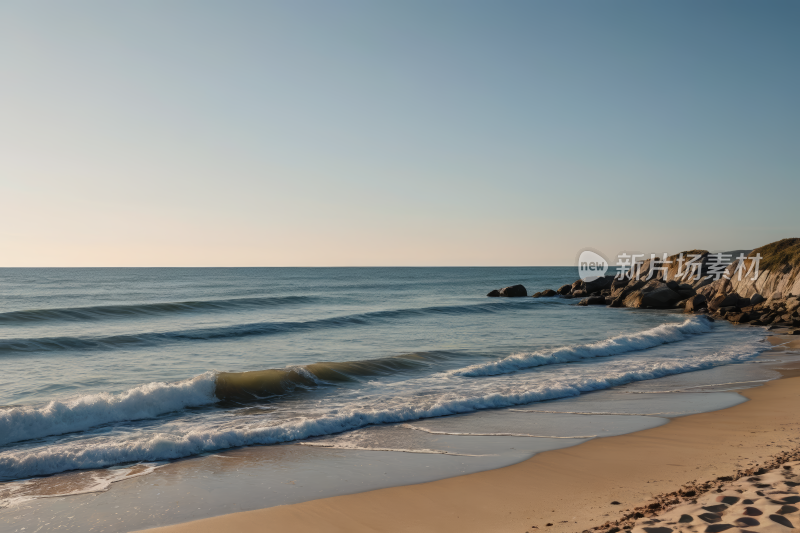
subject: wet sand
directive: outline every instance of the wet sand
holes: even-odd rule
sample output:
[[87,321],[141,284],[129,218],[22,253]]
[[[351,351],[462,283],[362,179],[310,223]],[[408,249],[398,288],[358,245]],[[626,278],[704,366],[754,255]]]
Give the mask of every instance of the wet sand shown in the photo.
[[[626,435],[593,440],[570,448],[544,452],[514,466],[421,484],[398,487],[226,515],[147,531],[166,533],[236,531],[329,531],[333,532],[412,531],[450,532],[523,531],[573,532],[586,530],[612,520],[660,493],[674,491],[688,481],[711,479],[761,464],[773,455],[800,446],[800,369],[788,363],[782,371],[784,378],[740,393],[751,400],[732,408],[675,419],[663,426]],[[779,350],[800,350],[800,338],[773,334],[768,340]]]

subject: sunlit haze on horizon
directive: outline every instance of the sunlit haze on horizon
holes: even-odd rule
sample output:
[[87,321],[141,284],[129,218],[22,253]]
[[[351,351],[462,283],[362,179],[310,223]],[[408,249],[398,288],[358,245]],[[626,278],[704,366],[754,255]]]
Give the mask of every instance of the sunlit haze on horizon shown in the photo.
[[0,266],[477,266],[572,265],[581,249],[590,247],[612,256],[621,250],[675,253],[687,249],[741,250],[800,235],[796,209],[800,191],[800,69],[800,5],[796,2],[472,1],[204,2],[11,1],[0,4],[0,245]]

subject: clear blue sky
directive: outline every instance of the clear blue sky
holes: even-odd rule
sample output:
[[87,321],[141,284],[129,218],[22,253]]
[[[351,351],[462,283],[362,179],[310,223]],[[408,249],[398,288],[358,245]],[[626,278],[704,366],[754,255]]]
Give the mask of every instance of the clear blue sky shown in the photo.
[[800,233],[800,3],[793,1],[439,1],[69,1],[5,1],[0,6],[0,266],[515,265],[572,264],[581,247],[592,247],[613,255],[622,250],[673,252],[698,247],[716,250],[750,248]]

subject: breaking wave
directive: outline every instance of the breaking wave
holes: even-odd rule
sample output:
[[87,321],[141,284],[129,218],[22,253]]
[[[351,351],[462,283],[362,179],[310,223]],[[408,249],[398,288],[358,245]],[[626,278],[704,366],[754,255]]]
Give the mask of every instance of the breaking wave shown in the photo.
[[539,401],[578,396],[583,393],[651,379],[748,360],[760,351],[751,346],[733,353],[718,353],[688,360],[661,360],[657,362],[633,361],[625,371],[613,371],[601,376],[575,378],[570,381],[556,380],[499,392],[490,388],[474,389],[464,386],[431,395],[412,395],[394,400],[403,400],[388,408],[378,401],[374,406],[362,405],[333,410],[316,417],[294,417],[277,424],[268,422],[222,427],[197,427],[182,434],[159,432],[124,438],[78,440],[0,454],[0,479],[14,479],[80,469],[100,468],[123,463],[170,460],[233,447],[282,443],[348,431],[375,424],[398,423],[487,409],[517,406]]
[[692,336],[711,332],[713,327],[710,321],[703,317],[692,317],[679,324],[662,324],[654,328],[637,333],[621,335],[586,345],[562,347],[554,350],[547,350],[512,355],[498,361],[474,365],[451,372],[454,374],[469,377],[491,376],[510,373],[538,366],[572,362],[599,357],[606,357],[655,347],[664,344],[682,341]]
[[83,395],[65,401],[52,401],[41,407],[13,407],[0,410],[0,446],[10,443],[85,430],[97,426],[115,422],[148,419],[185,408],[210,404],[218,401],[214,395],[216,374],[212,372],[207,372],[191,379],[173,383],[154,382],[136,387],[119,394],[104,393]]

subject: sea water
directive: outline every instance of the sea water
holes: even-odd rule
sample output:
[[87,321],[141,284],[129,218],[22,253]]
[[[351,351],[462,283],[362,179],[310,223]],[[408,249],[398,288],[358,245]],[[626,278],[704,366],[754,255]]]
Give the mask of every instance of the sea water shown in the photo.
[[[466,457],[491,455],[491,439],[525,438],[575,441],[659,425],[667,417],[732,405],[742,399],[732,393],[705,402],[703,392],[741,381],[760,382],[766,376],[743,371],[766,347],[763,328],[739,327],[677,312],[576,306],[578,300],[559,298],[486,298],[487,291],[522,282],[530,292],[574,282],[576,269],[563,267],[503,268],[1,269],[0,285],[0,480],[10,482],[72,471],[154,465],[248,447],[292,443],[318,449],[419,453]],[[399,474],[379,486],[409,481]]]

